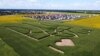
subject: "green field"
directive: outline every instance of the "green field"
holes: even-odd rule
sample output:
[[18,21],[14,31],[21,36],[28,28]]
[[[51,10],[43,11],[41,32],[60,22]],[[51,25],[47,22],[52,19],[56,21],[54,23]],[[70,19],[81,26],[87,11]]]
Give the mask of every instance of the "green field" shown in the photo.
[[[83,27],[66,24],[62,21],[41,21],[29,19],[25,20],[24,20],[18,23],[0,23],[0,56],[98,56],[100,55],[99,51],[100,53],[100,29],[89,28],[87,27]],[[74,42],[75,46],[71,47],[60,47],[55,45],[55,42],[60,40],[61,39],[70,39]],[[53,50],[48,47],[51,46],[64,52],[64,54],[62,54]],[[78,37],[74,36],[77,35]]]

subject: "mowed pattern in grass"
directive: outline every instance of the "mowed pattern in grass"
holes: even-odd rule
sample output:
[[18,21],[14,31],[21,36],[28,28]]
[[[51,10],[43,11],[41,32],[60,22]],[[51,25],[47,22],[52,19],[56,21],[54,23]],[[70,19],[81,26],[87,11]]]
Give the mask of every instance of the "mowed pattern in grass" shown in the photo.
[[0,23],[15,23],[24,19],[21,15],[8,15],[4,16],[0,16]]
[[15,52],[17,51],[13,51],[15,50],[7,44],[0,38],[0,56],[20,56]]
[[[100,53],[100,29],[92,29],[85,27],[81,27],[69,25],[63,24],[63,22],[61,21],[41,21],[35,20],[37,21],[31,20],[25,20],[27,21],[23,21],[20,23],[1,24],[0,27],[0,36],[1,40],[0,44],[1,47],[0,48],[2,48],[2,44],[1,42],[3,42],[8,45],[7,47],[8,49],[10,47],[8,47],[9,45],[13,50],[12,49],[11,53],[15,52],[14,54],[16,55],[9,55],[9,54],[8,52],[5,56],[19,56],[17,55],[22,56],[98,56],[100,55],[99,51]],[[55,45],[55,42],[57,42],[62,39],[71,39],[75,44],[75,46],[73,47],[60,47]],[[64,54],[62,54],[53,50],[48,47],[50,46],[54,47],[64,52]],[[40,41],[36,41],[32,38],[38,39]],[[74,36],[76,35],[80,36],[77,38]],[[0,56],[4,56],[5,55],[1,54]],[[4,48],[4,51],[7,52],[7,48],[6,51]],[[5,52],[2,52],[0,50],[0,53],[3,53]],[[49,34],[48,36],[45,34]],[[44,35],[46,36],[43,36]]]
[[69,24],[82,26],[95,28],[100,28],[100,16],[95,16],[93,17],[88,18],[77,20],[76,20],[69,22],[64,22],[66,25],[68,23]]

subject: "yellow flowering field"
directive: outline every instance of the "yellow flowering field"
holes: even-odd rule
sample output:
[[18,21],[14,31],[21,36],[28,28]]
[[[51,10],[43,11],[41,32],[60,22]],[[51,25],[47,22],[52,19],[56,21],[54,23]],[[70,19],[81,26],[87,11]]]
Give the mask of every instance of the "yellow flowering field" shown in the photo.
[[96,28],[100,28],[100,15],[98,16],[96,16],[84,19],[78,20],[76,20],[68,22],[65,21],[64,23],[67,24],[65,23],[69,24],[81,26],[89,27]]
[[0,23],[10,23],[8,22],[13,23],[18,22],[22,20],[23,20],[23,19],[22,15],[7,15],[5,16],[0,16]]

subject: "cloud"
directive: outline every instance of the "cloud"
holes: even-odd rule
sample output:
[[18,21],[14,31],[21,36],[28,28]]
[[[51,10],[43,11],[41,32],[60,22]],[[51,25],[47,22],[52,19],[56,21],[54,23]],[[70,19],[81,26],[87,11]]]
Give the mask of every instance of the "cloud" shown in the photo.
[[75,0],[77,1],[69,0],[61,0],[63,1],[59,0],[54,1],[56,0],[0,0],[0,8],[6,8],[19,9],[84,9],[82,10],[87,9],[85,10],[90,9],[90,10],[95,9],[96,11],[96,9],[100,10],[100,1],[98,0],[87,0],[89,1],[85,0],[84,1],[80,0]]
[[0,3],[0,8],[28,8],[38,4],[38,1],[36,0],[1,0]]
[[62,9],[73,9],[86,10],[100,10],[100,1],[95,1],[93,2],[77,2],[65,3],[61,4],[63,3],[52,3],[47,6],[49,8]]
[[97,7],[100,7],[100,1],[97,1],[93,4]]

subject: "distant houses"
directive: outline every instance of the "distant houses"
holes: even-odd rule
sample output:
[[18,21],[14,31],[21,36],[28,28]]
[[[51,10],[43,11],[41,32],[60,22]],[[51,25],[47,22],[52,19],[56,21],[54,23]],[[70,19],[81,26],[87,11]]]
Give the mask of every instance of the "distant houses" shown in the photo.
[[75,14],[36,14],[34,15],[29,15],[24,17],[27,17],[32,18],[40,20],[72,20],[81,18],[86,17],[81,15]]
[[26,10],[0,10],[0,16],[5,15],[10,15],[19,14],[23,14],[27,15],[23,17],[26,17],[40,20],[71,20],[83,18],[95,16],[95,14],[89,15],[88,16],[79,14],[70,14],[56,13],[50,13],[52,12],[49,13],[45,11],[40,11]]

